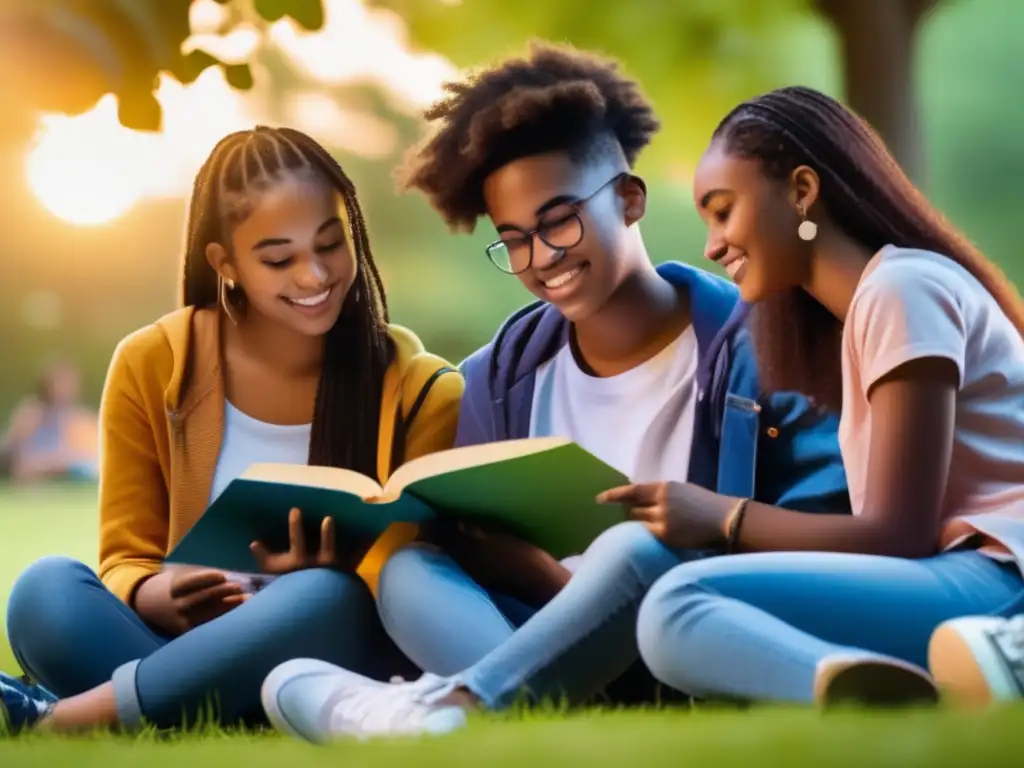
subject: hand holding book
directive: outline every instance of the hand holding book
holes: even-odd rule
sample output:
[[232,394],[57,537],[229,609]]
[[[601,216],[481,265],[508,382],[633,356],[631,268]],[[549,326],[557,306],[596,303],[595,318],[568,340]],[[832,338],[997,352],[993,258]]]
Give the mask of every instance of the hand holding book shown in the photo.
[[543,605],[567,583],[571,573],[546,551],[521,538],[493,526],[441,519],[430,525],[428,537],[430,541],[442,548],[458,565],[480,585],[535,606]]
[[173,636],[177,636],[218,617],[244,602],[247,597],[242,586],[225,573],[217,569],[185,566],[177,566],[165,570],[143,581],[135,595],[134,606],[139,615],[150,624]]
[[260,572],[270,575],[279,575],[309,568],[330,568],[349,570],[355,568],[364,553],[365,546],[345,548],[345,552],[339,552],[335,522],[329,515],[322,518],[319,533],[319,544],[314,547],[308,546],[301,509],[292,507],[288,516],[288,548],[281,551],[271,551],[261,540],[253,541],[249,547]]
[[[399,467],[382,487],[373,479],[348,470],[329,467],[274,464],[255,464],[229,485],[169,555],[166,562],[215,567],[229,571],[250,572],[259,568],[256,551],[275,568],[293,565],[297,558],[268,560],[266,552],[292,552],[290,529],[300,524],[304,542],[321,541],[323,518],[329,517],[342,542],[335,545],[347,555],[345,541],[369,545],[395,523],[424,524],[444,519],[504,530],[558,559],[582,552],[599,533],[625,518],[621,511],[597,503],[596,494],[627,482],[624,476],[572,442],[558,438],[532,438],[454,449],[420,457]],[[299,523],[286,522],[296,506],[303,511]],[[258,540],[264,549],[251,550],[250,543]]]

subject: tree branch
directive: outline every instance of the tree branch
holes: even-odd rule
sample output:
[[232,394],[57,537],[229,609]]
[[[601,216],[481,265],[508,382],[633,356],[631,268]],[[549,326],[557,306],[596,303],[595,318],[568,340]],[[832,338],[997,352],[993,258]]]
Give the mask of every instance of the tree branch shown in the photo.
[[845,98],[849,105],[875,127],[907,174],[919,184],[923,184],[925,172],[925,156],[914,82],[914,63],[916,42],[920,19],[936,5],[936,0],[815,0],[816,7],[838,32],[843,60]]

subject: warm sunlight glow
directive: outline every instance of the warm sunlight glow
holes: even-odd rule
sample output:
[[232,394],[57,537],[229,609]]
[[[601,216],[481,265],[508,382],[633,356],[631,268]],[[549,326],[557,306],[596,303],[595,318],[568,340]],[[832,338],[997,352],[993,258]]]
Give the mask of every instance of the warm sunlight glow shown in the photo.
[[207,52],[226,63],[232,64],[245,62],[253,55],[260,43],[260,32],[250,24],[242,24],[225,34],[205,33],[192,34],[183,46],[183,51],[187,53],[199,49]]
[[228,132],[253,125],[254,117],[245,109],[241,95],[228,86],[220,69],[211,68],[188,87],[166,76],[162,79],[156,95],[164,109],[164,129],[156,134],[128,130],[118,123],[115,97],[105,96],[94,109],[75,117],[49,115],[42,118],[42,127],[27,160],[27,175],[32,190],[51,213],[68,222],[80,225],[95,225],[110,222],[128,211],[143,198],[180,197],[186,194],[194,175],[214,144]]
[[[182,49],[203,49],[228,62],[251,61],[257,86],[247,93],[234,90],[226,82],[221,68],[210,68],[188,87],[162,75],[156,95],[163,109],[164,125],[159,133],[134,132],[119,125],[115,97],[106,96],[91,110],[78,116],[44,115],[25,164],[30,188],[52,214],[69,223],[90,227],[113,221],[144,200],[164,198],[181,199],[189,194],[194,175],[214,144],[227,133],[263,122],[277,124],[285,120],[337,149],[369,158],[386,158],[399,148],[396,128],[372,112],[343,102],[332,89],[352,83],[379,86],[399,110],[417,111],[441,95],[442,82],[456,74],[453,65],[440,55],[410,52],[404,23],[393,13],[365,8],[360,0],[325,0],[325,26],[309,34],[287,20],[272,25],[265,43],[256,28],[243,24],[223,33],[228,11],[214,0],[198,0],[191,6],[190,21],[194,32]],[[258,67],[260,45],[278,48],[308,81],[299,89],[271,92],[275,86]]]
[[189,18],[190,30],[196,34],[216,32],[226,21],[229,15],[228,9],[215,0],[193,0],[189,8]]
[[127,160],[130,153],[120,142],[130,138],[110,129],[117,121],[117,105],[112,95],[102,99],[93,110],[76,118],[50,117],[45,120],[43,135],[28,157],[27,166],[28,181],[32,190],[53,214],[71,223],[82,225],[95,225],[110,222],[127,212],[140,197],[144,181]]
[[380,86],[405,109],[422,109],[443,95],[442,84],[458,72],[453,64],[442,56],[430,53],[417,53],[410,50],[404,23],[398,15],[383,9],[368,9],[360,0],[324,0],[325,22],[322,29],[314,33],[306,33],[286,18],[271,27],[270,37],[300,69],[324,84],[335,84],[361,82]]
[[369,159],[384,159],[395,151],[398,141],[398,132],[393,124],[379,117],[369,110],[364,111],[344,107],[325,93],[311,92],[291,94],[284,101],[289,124],[302,126],[319,140],[350,153]]

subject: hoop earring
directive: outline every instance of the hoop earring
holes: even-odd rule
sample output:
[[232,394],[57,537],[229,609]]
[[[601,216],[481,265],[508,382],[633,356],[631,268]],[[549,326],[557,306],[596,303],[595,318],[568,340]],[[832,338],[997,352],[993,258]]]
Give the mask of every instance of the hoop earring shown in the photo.
[[234,325],[238,326],[238,316],[237,311],[230,298],[229,292],[234,290],[235,286],[234,281],[218,276],[218,296],[220,304],[228,318]]
[[802,207],[798,210],[802,220],[798,227],[797,233],[800,239],[807,242],[813,241],[816,237],[818,228],[816,223],[806,218],[806,213]]

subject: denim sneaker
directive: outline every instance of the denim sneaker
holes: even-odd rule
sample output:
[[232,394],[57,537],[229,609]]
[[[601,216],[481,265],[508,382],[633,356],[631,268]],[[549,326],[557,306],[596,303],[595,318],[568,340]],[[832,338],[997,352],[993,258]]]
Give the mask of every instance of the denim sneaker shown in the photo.
[[[15,679],[15,682],[26,689],[31,697],[51,703],[56,703],[59,697],[40,684],[34,682],[26,675]],[[11,676],[0,671],[0,681],[11,683]]]
[[33,726],[44,716],[49,713],[57,699],[53,694],[41,686],[30,684],[4,673],[0,673],[0,734],[17,733]]

